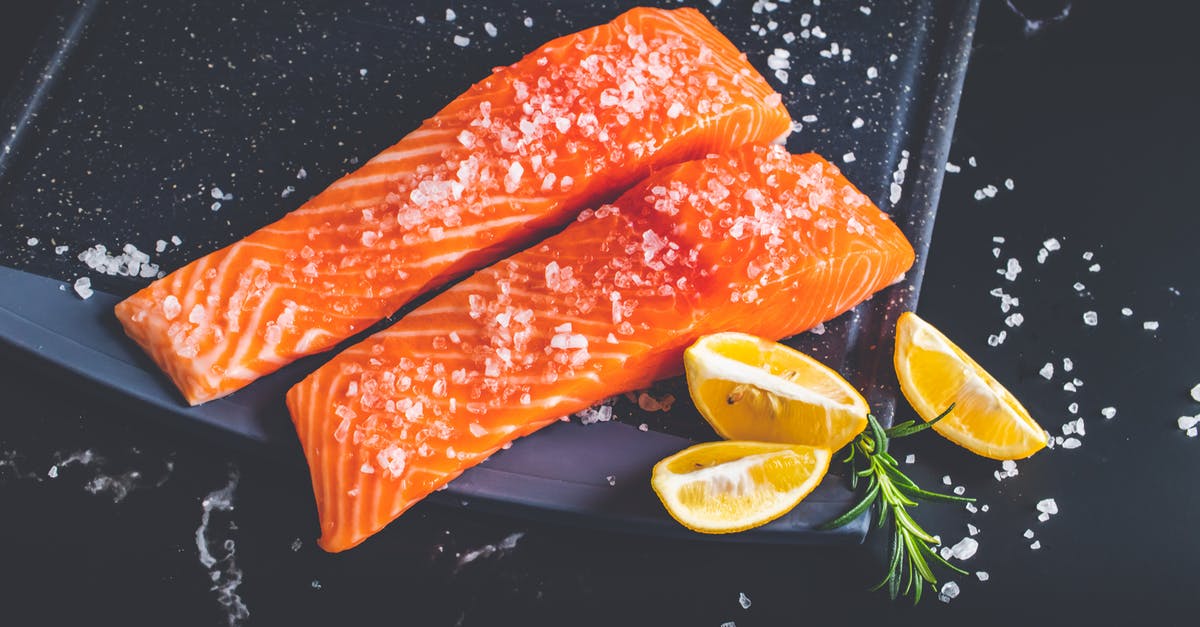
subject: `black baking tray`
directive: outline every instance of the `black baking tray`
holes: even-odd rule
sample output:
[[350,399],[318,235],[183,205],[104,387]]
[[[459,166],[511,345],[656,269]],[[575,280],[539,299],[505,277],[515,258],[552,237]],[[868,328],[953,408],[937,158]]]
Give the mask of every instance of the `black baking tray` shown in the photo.
[[[610,20],[635,2],[334,2],[257,3],[222,0],[183,4],[128,0],[82,0],[64,4],[0,111],[7,132],[0,155],[0,349],[49,368],[67,389],[86,389],[156,421],[193,429],[271,454],[295,459],[300,451],[283,403],[283,391],[329,357],[323,354],[300,361],[224,399],[189,408],[164,376],[121,332],[111,306],[150,280],[96,275],[76,256],[97,243],[113,251],[129,243],[148,253],[166,273],[273,221],[405,134],[496,65],[509,63],[552,37]],[[787,142],[792,152],[817,151],[829,158],[900,225],[918,253],[905,279],[827,325],[823,334],[806,333],[787,341],[837,368],[866,393],[875,413],[887,423],[894,415],[897,385],[889,365],[895,316],[916,304],[978,8],[977,1],[711,3],[693,2],[770,78],[801,127]],[[814,528],[849,507],[854,496],[836,468],[813,494],[786,516],[754,531],[722,536],[693,535],[670,520],[647,487],[653,462],[696,441],[717,439],[689,405],[683,381],[673,379],[655,391],[680,398],[671,411],[647,413],[625,398],[615,400],[615,421],[590,425],[563,421],[519,441],[433,495],[440,501],[605,529],[731,541],[809,543],[861,542],[868,525],[865,516],[834,532]],[[790,51],[791,68],[785,85],[766,64],[776,47]],[[86,301],[77,298],[70,283],[88,275],[97,293]],[[898,202],[890,198],[901,160],[907,162]],[[183,240],[156,253],[156,240]],[[453,43],[455,34],[471,39],[465,48]],[[649,2],[671,8],[684,3]]]

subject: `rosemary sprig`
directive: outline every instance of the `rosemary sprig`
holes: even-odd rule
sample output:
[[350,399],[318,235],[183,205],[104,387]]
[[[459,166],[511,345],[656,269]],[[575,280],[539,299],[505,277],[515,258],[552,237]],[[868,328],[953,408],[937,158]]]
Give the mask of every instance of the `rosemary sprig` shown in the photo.
[[868,479],[863,499],[841,516],[822,525],[823,530],[844,526],[878,501],[879,512],[876,524],[882,529],[891,517],[892,523],[891,541],[886,576],[872,590],[887,586],[889,595],[893,600],[902,594],[913,594],[914,604],[919,602],[926,584],[936,592],[937,580],[930,567],[930,560],[963,575],[968,574],[942,558],[934,548],[939,541],[920,527],[906,509],[917,506],[917,501],[971,502],[975,499],[922,490],[899,469],[899,464],[888,452],[890,440],[911,435],[929,428],[949,414],[954,409],[954,404],[933,420],[919,424],[912,420],[884,429],[873,415],[868,415],[869,428],[855,438],[844,461],[852,466],[851,485],[856,488],[860,478]]

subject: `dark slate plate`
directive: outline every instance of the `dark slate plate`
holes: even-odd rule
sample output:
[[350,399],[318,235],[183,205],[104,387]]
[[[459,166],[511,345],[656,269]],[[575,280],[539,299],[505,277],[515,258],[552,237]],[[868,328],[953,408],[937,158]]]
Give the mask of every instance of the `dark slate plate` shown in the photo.
[[[0,112],[8,132],[0,157],[0,329],[3,350],[26,351],[55,375],[160,422],[171,422],[294,461],[300,453],[281,399],[285,389],[325,359],[315,355],[224,399],[188,409],[161,373],[121,333],[111,314],[112,305],[148,280],[97,275],[78,260],[78,253],[98,243],[113,251],[130,242],[168,271],[273,221],[410,130],[496,65],[509,63],[549,38],[609,20],[633,2],[454,2],[451,22],[444,3],[381,1],[362,6],[318,0],[283,5],[226,0],[178,5],[121,0],[68,2]],[[897,390],[890,366],[891,334],[896,315],[915,306],[979,2],[744,2],[696,3],[770,78],[803,128],[788,141],[792,152],[815,150],[830,158],[901,225],[919,254],[906,279],[814,333],[789,341],[839,369],[867,395],[880,418],[891,421]],[[464,475],[434,497],[443,501],[579,524],[656,534],[761,542],[823,543],[860,541],[868,527],[864,518],[835,532],[816,532],[813,527],[849,507],[853,495],[837,470],[792,513],[762,528],[730,536],[698,536],[671,522],[648,488],[648,469],[657,460],[696,441],[716,439],[689,404],[682,380],[659,386],[681,399],[670,412],[647,413],[620,398],[612,422],[587,426],[562,422],[528,437]],[[785,85],[767,66],[767,56],[776,48],[788,49],[792,67]],[[98,293],[86,302],[75,297],[68,282],[88,275]],[[213,188],[234,196],[214,211]],[[157,239],[183,241],[154,253]],[[455,34],[471,38],[466,48],[453,44]],[[892,184],[899,180],[899,199],[893,203]]]

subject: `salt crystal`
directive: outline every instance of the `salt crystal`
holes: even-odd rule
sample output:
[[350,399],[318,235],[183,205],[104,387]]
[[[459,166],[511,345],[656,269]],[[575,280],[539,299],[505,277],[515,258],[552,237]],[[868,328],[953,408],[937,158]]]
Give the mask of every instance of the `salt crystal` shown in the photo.
[[972,513],[976,513],[977,512],[979,508],[978,508],[972,503],[969,502],[965,504],[965,508],[968,512]]
[[1054,365],[1048,361],[1039,371],[1039,375],[1048,380],[1052,379],[1054,372]]
[[1006,268],[1000,272],[1007,280],[1014,281],[1021,271],[1022,269],[1019,262],[1016,258],[1010,258],[1006,264]]
[[780,69],[774,70],[774,75],[782,84],[787,84],[789,76],[789,74],[786,70]]
[[975,525],[968,523],[967,526],[969,535],[973,536],[979,534],[979,529]]
[[1132,316],[1133,312],[1134,311],[1130,308],[1128,307],[1124,307],[1120,310],[1122,315],[1127,317]]
[[971,558],[977,551],[978,547],[978,543],[974,538],[968,537],[964,537],[950,549],[953,557],[959,560],[965,560]]
[[1030,549],[1033,550],[1038,550],[1042,547],[1040,541],[1034,541],[1034,542],[1030,544]]
[[1006,239],[1002,236],[993,236],[991,240],[995,243],[1005,243]]
[[851,124],[852,128],[857,129],[862,128],[865,123],[863,119],[859,117],[855,117]]
[[527,28],[531,28],[533,25],[533,19],[529,17],[525,17],[527,18],[524,18],[523,23]]
[[53,465],[49,470],[46,475],[51,478],[57,478],[58,476],[59,470],[57,465]]
[[1106,407],[1101,409],[1101,415],[1107,419],[1111,419],[1115,417],[1116,413],[1116,407]]
[[485,32],[491,37],[496,37],[498,33],[497,27],[490,22],[485,22],[484,25]]
[[1077,448],[1081,446],[1081,441],[1074,437],[1070,437],[1065,439],[1062,444],[1063,448],[1068,449],[1073,449]]
[[990,577],[988,572],[984,571],[976,571],[975,574],[979,581],[983,582],[988,580]]
[[1049,251],[1045,248],[1041,248],[1038,252],[1036,258],[1037,263],[1044,264],[1047,259],[1049,255]]
[[1010,191],[1014,189],[1014,183],[1013,179],[1009,178],[1006,178],[1004,182],[1004,186]]
[[27,245],[33,247],[31,246],[36,246],[39,242],[38,238],[34,237],[31,237],[27,239]]
[[959,595],[960,591],[959,586],[953,581],[947,581],[942,587],[938,595],[939,600],[945,603],[948,603]]
[[1024,319],[1023,315],[1020,313],[1014,313],[1007,317],[1006,317],[1004,321],[1007,326],[1011,327],[1015,327],[1019,326],[1023,323]]
[[866,75],[868,79],[873,79],[877,78],[879,74],[877,69],[873,65],[866,70]]
[[916,458],[915,454],[908,454],[905,458],[905,463],[907,464],[911,464],[915,463],[916,459]]
[[221,208],[222,204],[220,201],[214,201],[210,206],[211,211],[217,211]]
[[1038,511],[1053,515],[1057,514],[1059,511],[1056,501],[1052,498],[1048,498],[1040,501],[1035,506]]
[[1056,251],[1061,249],[1061,245],[1059,241],[1055,238],[1049,238],[1043,242],[1043,246],[1049,251]]
[[961,172],[961,168],[962,167],[948,161],[945,165],[945,171],[948,173],[957,173]]
[[809,332],[818,335],[823,335],[826,331],[825,325],[823,323],[819,323],[810,329]]
[[85,300],[91,297],[93,293],[91,286],[90,278],[85,276],[77,279],[73,284],[74,290],[80,298]]
[[801,77],[801,83],[807,85],[811,85],[809,86],[815,85],[815,80],[811,73],[807,73]]
[[1192,427],[1186,431],[1186,435],[1189,437],[1196,437],[1198,433],[1198,429],[1196,427]]
[[984,504],[980,507],[980,511],[985,512],[985,513],[988,511],[989,507],[987,504]]
[[1200,416],[1180,416],[1177,420],[1178,428],[1185,431],[1193,428],[1196,424],[1200,423]]
[[1092,264],[1092,265],[1088,267],[1089,271],[1094,273],[1098,272],[1102,269],[1101,268],[1100,264]]
[[965,492],[965,487],[961,486],[956,486],[953,490],[954,494],[962,496]]
[[224,194],[222,190],[218,187],[214,187],[210,190],[210,194],[212,198],[219,200],[224,198]]
[[1065,372],[1072,372],[1074,365],[1072,359],[1068,357],[1064,357],[1062,361],[1062,367]]
[[1006,331],[1001,330],[999,334],[990,334],[987,340],[988,345],[994,347],[998,346],[1004,342],[1006,338]]
[[749,597],[744,593],[739,593],[738,604],[744,609],[749,609],[751,605],[751,601]]
[[852,152],[847,152],[841,157],[845,163],[853,163],[856,159],[855,154]]
[[176,235],[173,235],[170,240],[173,245],[178,246],[182,244],[182,240]]
[[795,38],[795,34],[789,31],[783,35],[783,38],[786,43],[790,43],[794,42]]
[[470,44],[470,40],[468,37],[460,35],[455,35],[453,39],[454,44],[461,47],[465,47]]
[[1098,323],[1098,314],[1094,311],[1087,311],[1082,316],[1084,323],[1089,326],[1096,326]]
[[859,11],[863,13],[865,15],[871,15],[871,8],[867,6],[859,6]]
[[65,245],[60,245],[55,247],[54,251],[56,255],[61,255],[67,252],[69,248]]
[[456,18],[456,14],[454,10],[447,8],[445,14],[445,21],[454,21]]
[[1068,411],[1073,414],[1074,414],[1078,413],[1078,409],[1079,409],[1078,403],[1072,402],[1074,403],[1069,404],[1068,407]]
[[1051,516],[1047,513],[1043,513],[1038,514],[1037,519],[1041,522],[1045,522],[1049,520]]
[[952,485],[952,481],[950,476],[948,475],[944,475],[942,479],[943,484],[946,485]]
[[607,482],[610,486],[615,486],[616,484],[616,480],[614,475],[609,475],[605,477]]
[[942,546],[939,550],[939,554],[944,560],[948,560],[952,558],[953,554],[951,547],[947,546]]
[[1073,288],[1078,292],[1083,292],[1086,288],[1085,284],[1084,284],[1080,282],[1077,282],[1073,284]]
[[972,167],[977,167],[977,161],[975,156],[970,156],[968,159],[968,164]]
[[1200,384],[1196,384],[1190,391],[1191,398],[1197,402],[1200,402]]
[[1154,331],[1159,328],[1159,323],[1156,321],[1144,321],[1143,326],[1144,330]]
[[368,71],[366,68],[361,68],[359,71],[360,76],[364,77],[367,75]]

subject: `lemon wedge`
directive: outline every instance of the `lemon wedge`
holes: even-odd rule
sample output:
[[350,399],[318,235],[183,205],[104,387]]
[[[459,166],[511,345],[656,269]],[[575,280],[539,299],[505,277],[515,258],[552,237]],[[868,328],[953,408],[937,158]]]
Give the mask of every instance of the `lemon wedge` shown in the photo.
[[896,333],[895,368],[904,395],[922,419],[930,421],[954,402],[954,410],[945,418],[933,425],[933,429],[948,439],[980,455],[999,460],[1010,460],[1028,457],[1047,445],[1048,436],[1013,395],[969,356],[934,327],[911,312],[905,312],[898,320]]
[[828,470],[831,454],[828,450],[809,446],[756,442],[716,442],[695,445],[660,461],[653,469],[651,484],[671,516],[688,528],[701,533],[731,533],[762,525],[787,513],[816,487]]
[[836,452],[866,427],[869,407],[865,399],[839,374],[811,357],[784,345],[746,334],[728,332],[703,336],[685,351],[684,361],[690,395],[697,409],[722,438],[726,439],[810,445]]

